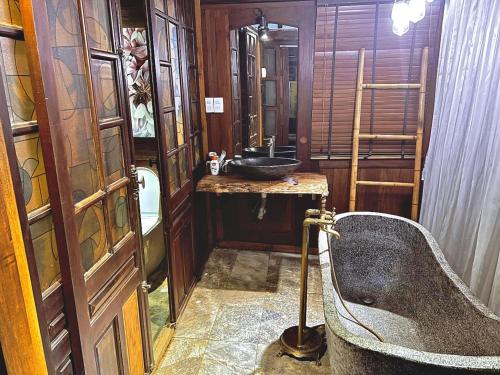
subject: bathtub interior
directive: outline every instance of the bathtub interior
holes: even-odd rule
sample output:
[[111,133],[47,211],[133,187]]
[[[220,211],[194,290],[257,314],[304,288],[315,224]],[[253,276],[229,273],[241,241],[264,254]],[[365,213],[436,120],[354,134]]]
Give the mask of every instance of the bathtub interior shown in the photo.
[[[447,275],[436,258],[426,238],[419,228],[406,221],[377,215],[348,215],[339,219],[336,228],[341,234],[341,240],[332,240],[332,256],[341,292],[349,307],[363,323],[367,323],[384,336],[386,342],[422,351],[470,356],[500,356],[500,320],[486,315],[471,303]],[[337,311],[342,324],[355,335],[376,339],[367,331],[354,324],[336,296]]]

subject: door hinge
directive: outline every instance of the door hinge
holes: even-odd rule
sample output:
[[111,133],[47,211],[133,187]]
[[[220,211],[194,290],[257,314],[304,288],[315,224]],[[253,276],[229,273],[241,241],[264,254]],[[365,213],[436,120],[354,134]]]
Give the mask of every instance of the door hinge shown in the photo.
[[143,292],[148,293],[151,288],[151,284],[149,284],[145,281],[142,281],[141,286],[141,287],[143,291]]

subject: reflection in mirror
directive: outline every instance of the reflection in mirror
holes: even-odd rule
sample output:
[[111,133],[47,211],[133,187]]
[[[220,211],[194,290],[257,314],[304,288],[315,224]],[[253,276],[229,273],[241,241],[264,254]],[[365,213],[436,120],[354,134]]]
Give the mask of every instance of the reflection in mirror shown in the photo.
[[245,157],[269,156],[269,140],[274,136],[276,149],[274,156],[296,158],[297,114],[298,110],[297,93],[298,69],[298,43],[299,31],[296,27],[264,21],[257,24],[231,31],[231,66],[232,80],[234,152]]

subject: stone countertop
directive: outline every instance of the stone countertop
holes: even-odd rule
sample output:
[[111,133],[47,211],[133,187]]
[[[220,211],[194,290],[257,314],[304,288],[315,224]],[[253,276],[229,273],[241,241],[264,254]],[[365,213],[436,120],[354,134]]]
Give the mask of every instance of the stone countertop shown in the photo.
[[[220,194],[241,193],[292,194],[298,195],[301,194],[316,194],[324,197],[328,196],[328,185],[326,176],[316,173],[293,173],[281,180],[266,181],[246,179],[236,175],[231,176],[221,175],[216,176],[206,175],[197,183],[196,192],[204,192]],[[295,185],[292,180],[297,181]]]

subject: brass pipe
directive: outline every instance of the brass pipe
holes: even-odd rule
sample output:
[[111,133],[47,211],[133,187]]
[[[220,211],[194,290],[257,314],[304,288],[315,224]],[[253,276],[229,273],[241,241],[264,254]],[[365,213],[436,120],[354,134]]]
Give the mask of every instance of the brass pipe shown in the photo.
[[309,233],[310,219],[305,219],[303,226],[302,242],[301,265],[300,295],[299,323],[298,330],[297,348],[301,348],[303,344],[304,329],[306,324],[307,300],[307,289],[308,267],[308,251]]
[[301,269],[300,292],[300,297],[299,320],[297,346],[300,347],[303,345],[304,331],[306,325],[307,303],[307,290],[308,268],[308,256],[309,230],[311,225],[318,225],[320,229],[335,236],[336,238],[340,238],[339,233],[333,230],[328,228],[328,225],[332,225],[334,221],[333,216],[327,219],[323,217],[328,213],[331,216],[332,212],[325,211],[321,214],[321,218],[312,218],[307,216],[314,215],[321,212],[318,210],[306,210],[306,218],[303,222],[302,244],[301,259]]

